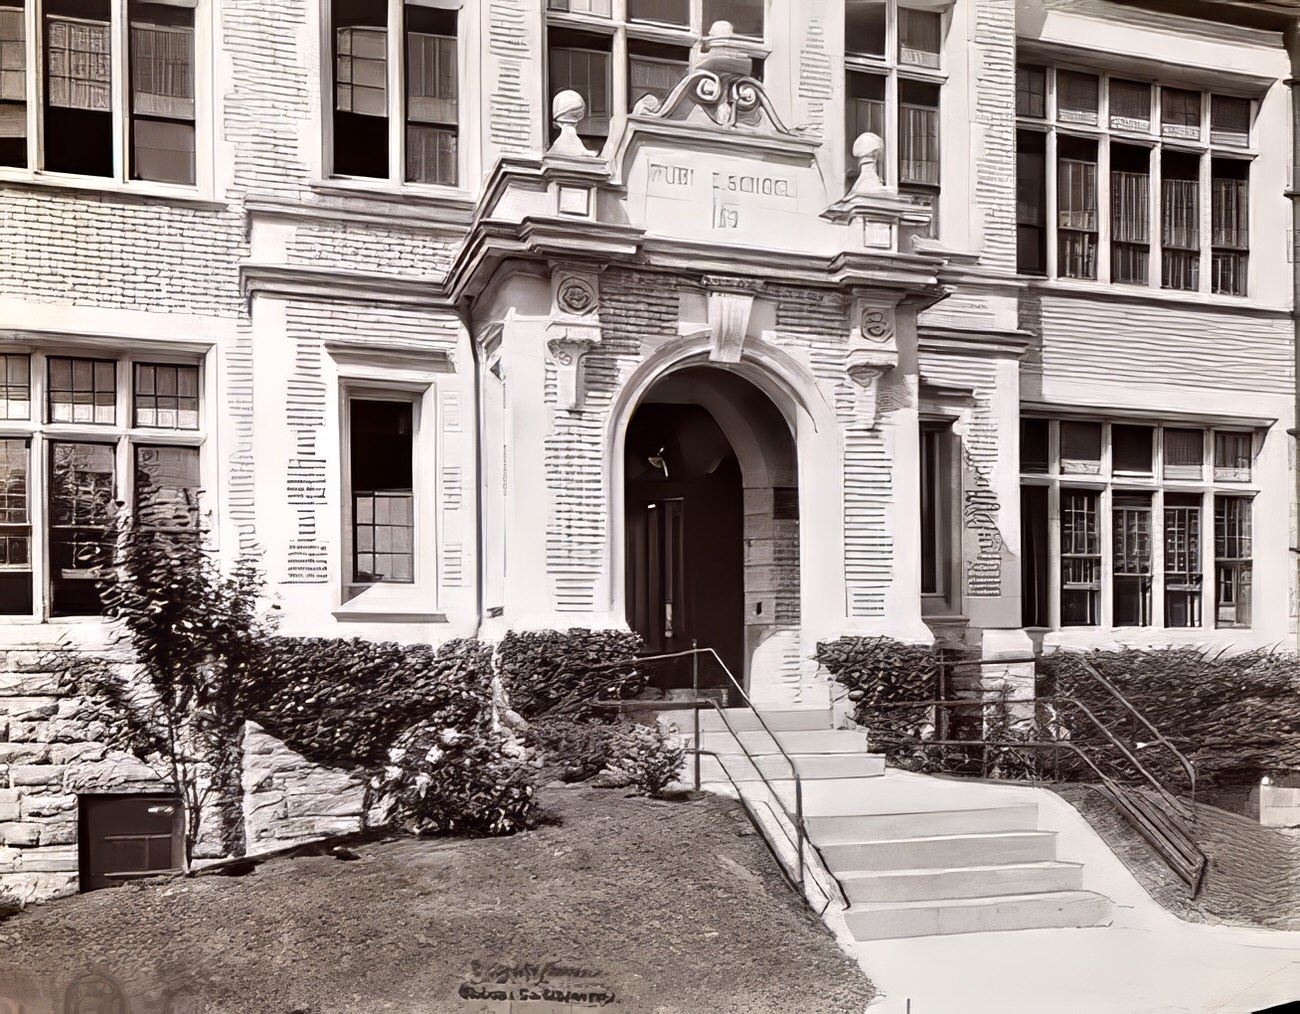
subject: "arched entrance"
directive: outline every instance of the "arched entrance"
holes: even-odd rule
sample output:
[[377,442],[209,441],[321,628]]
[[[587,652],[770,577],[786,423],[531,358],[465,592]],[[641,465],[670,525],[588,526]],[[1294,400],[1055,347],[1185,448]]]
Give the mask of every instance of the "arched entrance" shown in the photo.
[[[749,679],[762,658],[780,666],[782,654],[763,650],[775,638],[794,644],[800,622],[799,506],[795,444],[788,423],[767,395],[739,374],[718,366],[691,365],[667,374],[649,387],[630,419],[624,442],[625,563],[627,623],[642,635],[651,654],[681,651],[697,643],[713,648],[739,681]],[[725,685],[725,676],[706,665],[701,676],[706,685]],[[676,675],[665,675],[670,685],[682,683],[690,670],[684,665]]]

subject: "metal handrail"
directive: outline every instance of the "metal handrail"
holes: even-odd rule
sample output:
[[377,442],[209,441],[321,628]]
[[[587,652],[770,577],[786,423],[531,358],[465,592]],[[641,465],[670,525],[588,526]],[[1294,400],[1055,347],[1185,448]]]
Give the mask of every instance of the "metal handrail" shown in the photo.
[[[1153,724],[1132,704],[1114,684],[1103,676],[1086,658],[1076,653],[1067,653],[1072,660],[1078,662],[1084,670],[1135,718],[1152,733],[1154,740],[1173,754],[1187,773],[1190,785],[1190,799],[1194,808],[1196,798],[1196,769],[1194,763],[1188,758]],[[1196,813],[1193,808],[1193,820]]]
[[1148,827],[1129,809],[1138,809],[1125,785],[1101,769],[1091,756],[1076,743],[1068,739],[996,739],[960,740],[945,738],[926,739],[917,735],[902,737],[923,746],[961,747],[966,748],[1008,747],[1038,750],[1049,748],[1058,751],[1064,749],[1080,758],[1096,775],[1127,818],[1150,843],[1164,854],[1167,862],[1190,885],[1193,898],[1199,890],[1208,861],[1203,851],[1193,838],[1189,829],[1178,824],[1179,818],[1196,823],[1195,806],[1188,806],[1171,793],[1151,771],[1117,738],[1100,718],[1078,699],[1064,695],[1048,698],[996,698],[988,700],[941,700],[875,703],[865,705],[870,709],[882,710],[905,709],[980,708],[981,712],[990,706],[1019,704],[1060,703],[1074,706],[1110,741],[1154,789],[1167,808],[1166,817],[1177,834],[1186,840],[1186,845],[1154,825]]
[[[587,672],[620,668],[677,658],[692,657],[692,707],[694,726],[694,787],[698,791],[701,785],[700,762],[700,707],[712,706],[772,797],[795,829],[799,891],[804,892],[806,876],[804,846],[810,847],[829,873],[829,868],[819,847],[808,838],[803,811],[803,781],[793,759],[755,706],[742,685],[712,647],[700,648],[694,640],[691,649],[657,655],[645,655],[608,665],[585,667]],[[699,658],[702,654],[711,656],[756,718],[762,730],[772,742],[790,770],[795,790],[795,812],[791,813],[777,789],[762,770],[757,758],[746,748],[737,730],[733,728],[720,704],[714,699],[701,700],[699,694]],[[846,909],[850,904],[842,885],[832,872],[831,877]],[[730,782],[735,783],[720,761]]]

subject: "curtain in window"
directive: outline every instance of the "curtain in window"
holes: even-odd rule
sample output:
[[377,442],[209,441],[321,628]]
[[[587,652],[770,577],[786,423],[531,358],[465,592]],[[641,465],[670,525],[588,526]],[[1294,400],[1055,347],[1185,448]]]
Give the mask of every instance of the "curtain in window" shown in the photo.
[[1245,249],[1248,245],[1248,185],[1245,179],[1217,178],[1212,181],[1212,245]]
[[194,90],[194,37],[192,28],[135,23],[131,27],[131,60],[133,113],[193,121],[195,115]]
[[47,72],[49,106],[105,112],[110,111],[110,29],[108,23],[84,21],[50,15],[48,19]]
[[939,68],[940,62],[942,15],[935,12],[910,10],[906,8],[898,8],[899,64]]
[[1097,122],[1099,103],[1099,82],[1096,76],[1060,70],[1057,75],[1057,101],[1058,115],[1061,120],[1071,122],[1093,124]]
[[1058,174],[1059,272],[1063,277],[1084,278],[1095,278],[1097,273],[1097,168],[1096,163],[1063,158],[1059,162]]
[[1251,108],[1250,100],[1219,96],[1212,96],[1211,107],[1211,141],[1215,144],[1224,144],[1245,145],[1249,143]]
[[1199,182],[1194,180],[1174,179],[1162,180],[1163,216],[1162,243],[1166,247],[1189,250],[1199,250]]
[[1199,430],[1165,428],[1163,432],[1164,440],[1164,477],[1172,479],[1198,480],[1202,478],[1204,451],[1204,432]]
[[427,123],[456,124],[458,119],[457,40],[453,37],[441,36],[410,32],[407,36],[407,49],[408,115],[409,119]]
[[1145,131],[1149,129],[1151,117],[1151,86],[1143,83],[1115,80],[1111,80],[1109,93],[1110,101],[1110,124],[1112,128]]
[[1149,176],[1143,173],[1123,172],[1113,172],[1112,177],[1112,228],[1114,241],[1124,243],[1146,244],[1150,241],[1149,218]]
[[900,105],[900,178],[903,183],[934,185],[939,184],[938,109],[909,105]]
[[1199,138],[1201,117],[1201,93],[1168,88],[1163,88],[1161,93],[1162,115],[1162,131],[1169,136],[1189,138]]

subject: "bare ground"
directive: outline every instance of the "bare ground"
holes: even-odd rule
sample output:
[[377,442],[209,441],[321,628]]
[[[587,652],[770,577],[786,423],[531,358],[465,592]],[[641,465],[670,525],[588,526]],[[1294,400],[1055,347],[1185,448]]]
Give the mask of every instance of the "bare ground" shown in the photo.
[[1198,898],[1189,899],[1187,889],[1127,822],[1111,802],[1091,787],[1080,785],[1053,786],[1054,790],[1078,809],[1156,901],[1182,919],[1192,922],[1300,930],[1300,836],[1284,830],[1260,826],[1257,821],[1209,806],[1197,805],[1196,839],[1210,861]]
[[[267,1014],[326,1014],[368,1012],[535,1014],[584,1009],[532,999],[512,1005],[482,995],[494,989],[570,989],[610,1011],[685,1014],[707,1011],[764,1014],[862,1012],[874,988],[782,879],[769,853],[736,804],[710,795],[687,802],[654,802],[583,788],[548,791],[542,799],[559,823],[504,840],[402,839],[357,847],[360,859],[348,862],[323,856],[270,860],[248,876],[157,880],[32,908],[0,926],[0,1011],[7,993],[34,1014],[57,1010],[72,975],[88,969],[104,970],[123,983],[138,1012],[165,1009],[165,989],[181,991],[174,1010]],[[518,967],[547,962],[567,967],[544,972]],[[496,965],[513,971],[474,975],[476,961],[481,974]]]

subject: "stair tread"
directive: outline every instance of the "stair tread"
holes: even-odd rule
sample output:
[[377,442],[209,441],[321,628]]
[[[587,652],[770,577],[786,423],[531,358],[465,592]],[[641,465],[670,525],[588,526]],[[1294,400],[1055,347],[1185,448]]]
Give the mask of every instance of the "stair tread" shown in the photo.
[[[996,805],[928,810],[894,811],[857,814],[824,815],[810,816],[808,820],[827,821],[837,821],[857,819],[863,817],[875,817],[906,818],[910,817],[925,818],[948,814],[975,814],[985,812],[999,812],[1018,809],[1037,809],[1037,803],[1005,803]],[[1036,830],[1036,828],[1030,828],[1026,830]]]
[[894,845],[940,841],[979,840],[1026,837],[1055,837],[1058,832],[1031,828],[1020,830],[1008,830],[965,832],[957,832],[939,835],[926,835],[903,838],[871,839],[849,842],[837,842],[823,847],[833,848],[837,847],[882,844]]
[[969,898],[958,898],[909,901],[856,902],[849,907],[848,912],[876,912],[906,910],[920,910],[938,908],[977,908],[1012,902],[1044,902],[1066,900],[1081,900],[1104,899],[1103,895],[1083,889],[1022,894],[1009,894]]
[[837,876],[841,881],[879,879],[916,876],[928,876],[940,874],[972,873],[1011,870],[1044,870],[1066,868],[1081,869],[1084,864],[1060,860],[1039,860],[1019,863],[988,864],[954,867],[939,867],[929,868],[913,867],[891,870],[868,870],[839,872]]

